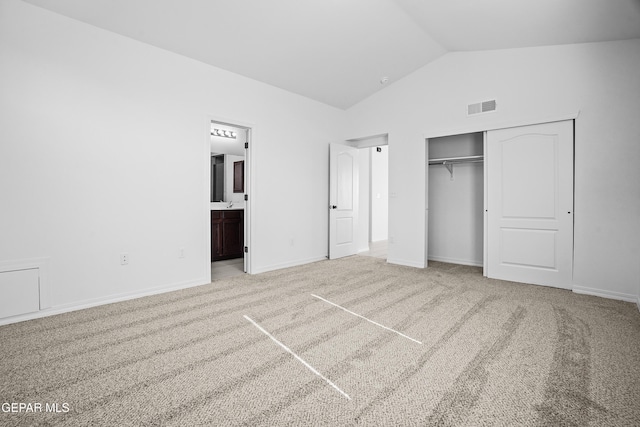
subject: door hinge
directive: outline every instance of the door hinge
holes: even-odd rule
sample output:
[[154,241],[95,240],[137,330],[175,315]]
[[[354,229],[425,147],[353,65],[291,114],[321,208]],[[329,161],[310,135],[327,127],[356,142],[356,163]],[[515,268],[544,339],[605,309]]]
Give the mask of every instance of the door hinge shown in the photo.
[[249,147],[249,142],[245,142],[244,147],[246,149],[250,148]]
[[244,248],[244,252],[247,253],[248,253],[249,249],[248,251],[248,246],[245,246]]
[[245,194],[244,196],[244,200],[247,201],[248,201],[248,194]]

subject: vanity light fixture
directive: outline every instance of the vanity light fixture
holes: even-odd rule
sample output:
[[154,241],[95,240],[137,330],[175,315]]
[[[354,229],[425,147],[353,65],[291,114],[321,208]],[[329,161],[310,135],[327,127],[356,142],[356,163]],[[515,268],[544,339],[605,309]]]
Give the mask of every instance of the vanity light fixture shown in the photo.
[[236,139],[237,135],[236,132],[227,130],[223,130],[214,128],[211,133],[212,136],[216,136],[229,138]]

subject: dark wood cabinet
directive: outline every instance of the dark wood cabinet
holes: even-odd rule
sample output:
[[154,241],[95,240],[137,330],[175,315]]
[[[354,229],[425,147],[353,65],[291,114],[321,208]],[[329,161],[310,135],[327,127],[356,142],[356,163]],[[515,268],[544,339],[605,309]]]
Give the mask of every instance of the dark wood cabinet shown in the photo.
[[244,210],[211,210],[211,261],[230,259],[243,257],[244,243]]
[[211,211],[211,261],[221,259],[222,253],[222,212],[218,211]]
[[244,161],[238,161],[233,164],[234,171],[233,176],[233,193],[244,193]]

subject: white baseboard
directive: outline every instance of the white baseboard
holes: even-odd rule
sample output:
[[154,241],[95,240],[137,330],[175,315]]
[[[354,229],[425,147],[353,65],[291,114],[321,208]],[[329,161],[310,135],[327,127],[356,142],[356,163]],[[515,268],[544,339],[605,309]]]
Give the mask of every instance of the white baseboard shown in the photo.
[[212,282],[206,279],[200,279],[192,281],[177,283],[135,292],[113,295],[101,298],[96,298],[47,308],[36,312],[0,319],[0,325],[4,325],[14,323],[55,315],[118,302],[174,291],[209,284]]
[[427,260],[447,263],[471,266],[483,267],[483,260],[478,261],[461,259],[435,256],[429,256]]
[[574,293],[590,295],[611,299],[620,300],[630,302],[636,302],[639,306],[640,310],[640,299],[635,295],[616,292],[605,290],[574,285],[572,289]]
[[327,260],[327,255],[322,255],[320,256],[312,257],[304,259],[289,262],[258,267],[253,269],[252,274],[256,274],[293,267],[320,261]]

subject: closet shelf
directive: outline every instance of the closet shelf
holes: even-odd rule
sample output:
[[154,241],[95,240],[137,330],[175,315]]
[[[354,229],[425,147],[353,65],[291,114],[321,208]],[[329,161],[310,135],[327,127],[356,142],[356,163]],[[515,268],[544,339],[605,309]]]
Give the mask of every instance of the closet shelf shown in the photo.
[[429,159],[429,165],[435,165],[439,164],[443,165],[457,163],[477,162],[481,162],[485,159],[483,155],[477,155],[473,156],[467,156],[455,157],[441,158]]
[[454,157],[442,158],[430,159],[428,163],[430,165],[444,165],[450,173],[450,177],[453,182],[454,178],[453,167],[454,164],[483,162],[485,156],[481,155],[476,155],[474,156],[468,156]]

